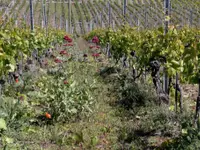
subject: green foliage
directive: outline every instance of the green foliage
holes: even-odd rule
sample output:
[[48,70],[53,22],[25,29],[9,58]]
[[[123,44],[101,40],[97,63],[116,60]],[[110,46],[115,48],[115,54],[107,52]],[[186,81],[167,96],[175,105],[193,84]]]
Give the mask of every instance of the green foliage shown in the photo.
[[63,122],[75,120],[79,119],[82,116],[86,116],[92,112],[91,106],[93,105],[95,101],[92,96],[92,93],[96,87],[95,82],[95,80],[88,81],[88,79],[86,78],[82,78],[79,74],[76,78],[73,69],[71,65],[70,67],[72,70],[67,73],[63,68],[58,71],[53,75],[55,76],[42,76],[41,79],[36,82],[36,86],[40,88],[40,92],[33,93],[32,96],[30,94],[32,93],[28,92],[30,96],[36,99],[37,97],[37,103],[38,103],[43,106],[42,115],[44,115],[46,111],[47,112],[52,116],[53,121],[58,122]]
[[15,61],[15,57],[19,57],[19,52],[23,52],[24,58],[26,58],[31,54],[32,50],[37,49],[38,49],[40,55],[45,49],[53,47],[52,46],[52,42],[61,43],[62,43],[65,32],[59,31],[53,29],[48,31],[48,35],[47,37],[45,31],[40,29],[41,28],[36,28],[35,32],[31,32],[27,29],[13,28],[8,23],[5,27],[1,27],[0,30],[0,75],[5,74],[9,71],[14,67],[16,63]]
[[6,123],[4,119],[0,118],[0,130],[7,130],[7,128]]
[[45,111],[46,111],[52,114],[53,119],[56,121],[67,121],[73,117],[74,117],[74,119],[78,116],[83,112],[91,112],[90,106],[92,105],[94,101],[93,100],[90,94],[91,90],[91,87],[85,82],[82,83],[88,88],[83,88],[80,84],[75,81],[67,81],[70,82],[66,84],[62,83],[64,82],[62,78],[59,80],[49,79],[49,78],[45,81],[47,82],[43,81],[45,86],[42,89],[42,90],[46,96],[44,99],[44,104],[46,108]]
[[33,112],[31,108],[29,106],[25,99],[23,100],[17,99],[10,97],[6,97],[4,96],[0,98],[0,139],[0,144],[1,142],[3,146],[6,147],[9,145],[14,143],[14,140],[10,134],[14,131],[15,132],[19,132],[21,127],[29,125],[29,122],[33,116]]
[[[163,149],[168,148],[181,149],[185,149],[184,144],[188,146],[189,146],[189,143],[184,142],[179,139],[182,139],[182,133],[183,129],[187,129],[188,132],[191,132],[188,130],[192,125],[191,123],[193,119],[191,114],[190,113],[186,114],[177,114],[174,112],[169,110],[169,108],[165,106],[161,106],[149,105],[148,106],[142,107],[136,107],[132,110],[126,111],[128,110],[122,110],[121,113],[124,114],[126,113],[126,119],[124,119],[124,121],[125,125],[120,129],[119,136],[119,140],[123,145],[127,145],[127,147],[133,146],[133,145],[139,149],[146,149],[150,147],[154,149],[158,148]],[[196,134],[190,135],[189,135],[192,140],[190,142],[190,146],[198,143],[196,139],[195,141]],[[172,142],[171,141],[167,139],[172,139],[172,141],[176,141],[176,144]],[[162,142],[164,144],[161,146]],[[155,141],[152,139],[156,139]]]
[[151,103],[155,103],[159,101],[157,99],[155,93],[149,85],[140,84],[132,82],[128,80],[124,80],[126,81],[122,82],[118,93],[119,93],[120,103],[125,107],[129,109],[132,108],[134,108],[138,106],[145,106]]
[[[112,83],[114,87],[116,86],[119,88],[115,88],[118,94],[119,101],[117,101],[117,108],[116,114],[121,117],[122,125],[118,132],[118,140],[121,146],[125,149],[151,149],[162,148],[161,144],[163,143],[163,148],[165,148],[164,143],[171,139],[174,141],[173,139],[178,139],[182,138],[183,131],[186,131],[187,134],[189,130],[193,125],[193,115],[191,112],[185,111],[181,114],[177,113],[168,106],[166,105],[157,105],[159,104],[155,94],[155,92],[151,86],[142,82],[143,81],[133,82],[128,76],[124,76],[119,72],[118,80],[114,80],[115,84]],[[174,147],[178,145],[182,145],[178,148],[183,149],[183,141],[178,140],[176,144],[170,143],[169,141],[168,146],[170,147]],[[191,139],[195,138],[197,140],[191,140],[190,146],[195,145],[197,146],[198,141],[195,134],[194,136],[190,137]],[[184,103],[184,108],[188,107],[188,105]],[[189,147],[189,143],[185,143],[187,148]]]
[[100,43],[102,46],[106,46],[107,43],[109,39],[107,38],[109,38],[108,34],[110,30],[108,29],[95,29],[97,30],[92,30],[91,32],[84,36],[87,41],[91,40],[94,36],[98,35],[100,42]]
[[[199,34],[200,34],[198,29],[192,29],[184,28],[180,30],[172,29],[170,28],[168,33],[165,36],[162,28],[156,30],[152,30],[142,31],[138,32],[135,28],[127,27],[129,26],[124,26],[124,27],[116,31],[109,29],[101,29],[95,30],[85,36],[87,40],[91,39],[94,36],[98,36],[101,42],[102,46],[105,46],[108,41],[111,45],[111,51],[113,58],[118,62],[124,54],[128,58],[132,59],[133,63],[137,70],[141,70],[150,65],[150,61],[154,59],[162,60],[163,64],[167,69],[169,76],[173,76],[177,72],[182,73],[182,79],[188,81],[193,82],[197,81],[199,58],[200,39]],[[137,63],[130,54],[131,51],[135,51],[135,55],[137,56]]]
[[20,101],[11,97],[1,97],[0,100],[0,117],[4,119],[6,121],[7,125],[7,127],[17,128],[21,126],[21,122],[23,122],[23,116],[25,115],[25,111],[24,111],[26,106],[23,105],[22,106]]
[[180,149],[185,149],[190,150],[199,149],[200,147],[200,142],[199,144],[200,138],[200,134],[196,129],[189,127],[186,131],[186,133],[184,133],[179,137],[175,139],[168,140],[162,143],[162,144],[160,148],[161,149],[171,150]]

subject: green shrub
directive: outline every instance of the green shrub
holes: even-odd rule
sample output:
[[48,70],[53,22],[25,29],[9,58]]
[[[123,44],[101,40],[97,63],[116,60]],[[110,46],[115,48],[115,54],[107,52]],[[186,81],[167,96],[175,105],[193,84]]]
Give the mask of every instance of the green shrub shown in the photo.
[[150,103],[155,103],[157,102],[157,98],[155,94],[154,89],[149,86],[150,85],[132,82],[131,80],[126,80],[123,82],[121,82],[121,85],[118,93],[119,93],[120,102],[125,108],[130,109],[134,109],[136,107],[141,106],[145,106],[149,104]]
[[17,99],[10,97],[4,97],[4,96],[0,98],[0,118],[2,118],[6,121],[7,125],[8,128],[12,128],[16,130],[20,128],[26,122],[27,118],[28,115],[29,117],[29,109],[28,104],[24,98],[23,99]]
[[74,81],[70,80],[66,80],[59,76],[54,77],[56,78],[48,77],[46,79],[42,78],[43,86],[41,89],[42,93],[46,96],[39,102],[44,106],[43,113],[47,112],[51,115],[53,120],[55,121],[59,121],[63,122],[71,120],[71,121],[75,120],[79,118],[84,114],[87,115],[87,114],[92,112],[91,106],[93,105],[94,101],[94,100],[91,95],[91,93],[93,90],[93,85],[88,84],[86,80],[81,83]]
[[185,133],[182,133],[182,135],[180,137],[166,141],[163,143],[162,144],[160,148],[158,149],[174,150],[179,149],[196,150],[200,149],[200,133],[199,131],[195,129],[190,127],[190,128],[187,129]]

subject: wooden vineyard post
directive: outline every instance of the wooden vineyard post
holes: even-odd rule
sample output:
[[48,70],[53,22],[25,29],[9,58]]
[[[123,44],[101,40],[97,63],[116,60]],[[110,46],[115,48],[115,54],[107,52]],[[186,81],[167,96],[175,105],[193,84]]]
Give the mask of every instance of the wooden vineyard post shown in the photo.
[[92,19],[90,22],[90,25],[89,32],[92,31],[93,21]]
[[14,22],[16,28],[18,25],[18,21],[15,13],[14,18],[15,21]]
[[27,23],[26,20],[26,15],[24,13],[23,18],[25,25]]
[[[108,13],[109,25],[109,29],[111,25],[111,9],[110,2],[108,2]],[[110,54],[110,41],[108,41],[107,46],[107,53],[108,59],[111,55]]]
[[2,86],[0,82],[0,99],[2,95]]
[[112,28],[114,31],[115,27],[115,20],[113,20],[112,24]]
[[44,27],[44,13],[43,4],[44,0],[42,0],[41,2],[41,6],[42,10],[41,8],[42,13],[41,26],[42,30]]
[[181,16],[181,26],[184,26],[184,16]]
[[93,18],[92,21],[93,19],[92,24],[92,30],[96,29],[95,28],[95,23],[96,21],[94,16]]
[[60,15],[60,29],[62,29],[62,15]]
[[139,32],[140,28],[140,21],[138,17],[136,19],[138,30]]
[[15,26],[18,27],[18,20],[15,20]]
[[68,0],[68,31],[71,35],[71,0]]
[[200,129],[200,77],[199,79],[199,88],[197,100],[196,105],[196,110],[195,121],[199,131]]
[[147,11],[145,9],[145,28],[147,28],[148,21],[147,18]]
[[198,25],[200,28],[200,17],[198,20]]
[[45,18],[44,5],[44,0],[42,0],[42,21],[43,25],[42,28],[44,28],[45,24]]
[[178,109],[178,105],[177,107],[178,101],[178,89],[177,91],[178,87],[178,76],[176,71],[176,75],[175,88],[175,109],[177,113]]
[[54,17],[54,27],[57,28],[56,23],[56,15],[57,11],[56,6],[56,2],[54,0],[54,10],[55,10],[54,14],[55,12]]
[[109,22],[108,20],[109,24],[109,29],[111,25],[111,9],[110,2],[108,2],[108,18]]
[[[123,13],[124,21],[124,25],[126,22],[126,14],[127,4],[127,0],[124,0],[123,3]],[[125,56],[123,56],[122,60],[123,58],[123,62],[121,63],[123,63],[123,67],[127,67],[127,61],[126,63],[127,57]]]
[[41,19],[45,21],[43,21],[46,31],[46,36],[47,34],[47,22],[46,9],[46,4],[45,0],[43,0],[42,4],[43,12],[43,19]]
[[102,11],[100,14],[100,23],[101,29],[103,26],[102,17],[103,19]]
[[[179,104],[180,113],[182,113],[183,109],[182,96],[182,92],[179,81],[179,76],[177,72],[176,72],[175,87],[175,109],[177,113],[178,111],[178,102]],[[178,97],[178,91],[180,95],[179,96],[181,97]]]
[[33,11],[33,7],[32,3],[33,5],[32,0],[28,1],[30,2],[30,19],[31,27],[31,31],[34,31],[34,24]]
[[95,28],[95,18],[93,18],[92,21],[92,30],[96,29]]
[[191,8],[190,13],[189,26],[192,27],[193,23],[193,12]]
[[122,0],[118,0],[118,4],[120,5],[121,1]]
[[65,29],[66,32],[68,32],[68,20],[66,20]]
[[[108,2],[108,17],[109,27],[110,29],[111,23],[111,9],[110,2]],[[108,41],[107,46],[107,54],[108,58],[111,56],[110,51],[110,41]]]
[[127,0],[124,0],[123,5],[123,10],[124,22],[126,20],[126,16],[127,8]]
[[[169,19],[169,12],[170,0],[165,0],[164,3],[165,18],[165,23],[164,34],[167,34],[168,33]],[[163,88],[166,94],[167,92],[168,94],[168,75],[165,67],[163,70],[164,73],[163,78],[164,82],[163,80]]]
[[97,28],[99,26],[98,15],[95,17],[95,21]]
[[44,13],[44,18],[45,26],[47,29],[47,20],[46,7],[46,3],[45,1],[43,5]]
[[88,21],[87,24],[87,32],[90,32],[90,21]]

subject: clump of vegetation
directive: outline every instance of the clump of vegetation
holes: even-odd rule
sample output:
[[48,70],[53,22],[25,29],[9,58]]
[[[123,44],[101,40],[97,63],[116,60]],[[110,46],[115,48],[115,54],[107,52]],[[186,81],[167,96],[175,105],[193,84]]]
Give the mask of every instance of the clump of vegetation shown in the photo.
[[[194,126],[193,117],[194,119],[192,112],[187,111],[188,107],[186,103],[184,107],[186,110],[181,113],[176,113],[173,108],[175,107],[164,104],[160,104],[154,89],[151,84],[145,84],[140,81],[136,82],[132,80],[127,76],[120,76],[115,84],[118,85],[117,91],[118,95],[118,100],[116,100],[114,107],[117,107],[116,115],[121,117],[122,122],[123,126],[118,130],[118,141],[123,149],[147,149],[178,148],[183,149],[191,147],[195,148],[198,147],[198,131],[194,128],[190,128]],[[187,131],[187,133],[184,132]]]

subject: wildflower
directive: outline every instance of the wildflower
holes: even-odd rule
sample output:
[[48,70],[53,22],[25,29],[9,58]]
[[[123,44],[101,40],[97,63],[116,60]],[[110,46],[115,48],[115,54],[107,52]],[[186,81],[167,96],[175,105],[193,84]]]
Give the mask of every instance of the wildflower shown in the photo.
[[70,38],[67,34],[65,37],[64,35],[64,40],[66,40],[70,39]]
[[68,39],[69,37],[70,36],[66,35],[65,34],[64,39]]
[[101,48],[99,47],[101,46],[96,46],[97,49]]
[[65,40],[69,43],[71,43],[73,41],[70,37],[66,35],[65,37],[64,35],[64,40]]
[[19,99],[19,100],[23,101],[24,100],[24,96],[20,96]]
[[64,84],[68,84],[68,81],[66,80],[64,80]]
[[91,45],[91,46],[88,47],[91,49],[93,49],[95,47]]
[[50,114],[47,112],[46,111],[45,116],[47,119],[51,119],[51,114]]
[[56,63],[61,63],[63,61],[57,58],[53,61]]
[[62,55],[64,55],[68,53],[64,50],[61,50],[60,53]]
[[92,43],[99,43],[99,38],[96,36],[94,36],[92,40]]
[[70,37],[67,41],[68,43],[72,43],[72,39]]
[[18,83],[19,81],[18,77],[17,79],[16,77],[15,82]]
[[99,57],[101,55],[99,53],[95,53],[91,55],[94,57]]

